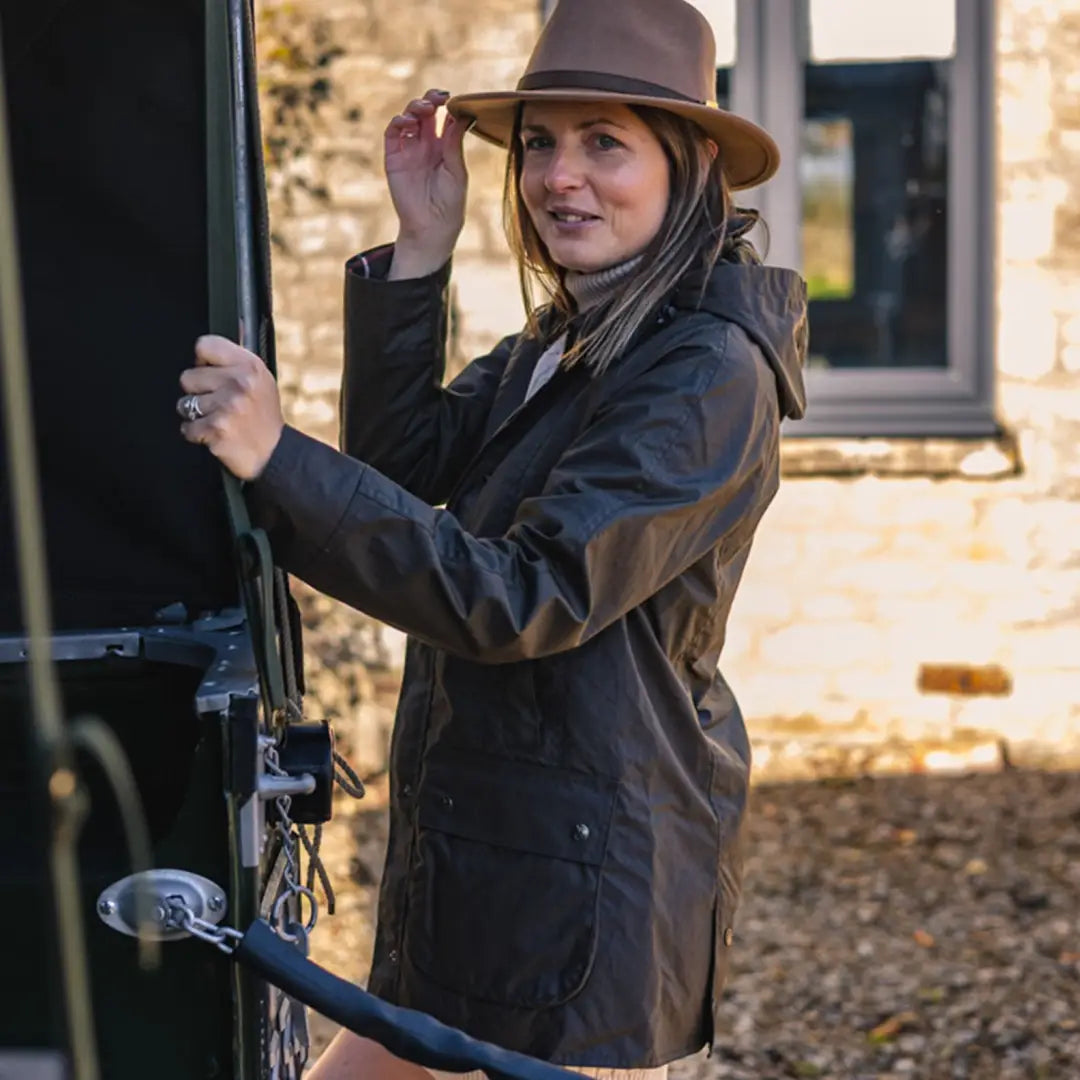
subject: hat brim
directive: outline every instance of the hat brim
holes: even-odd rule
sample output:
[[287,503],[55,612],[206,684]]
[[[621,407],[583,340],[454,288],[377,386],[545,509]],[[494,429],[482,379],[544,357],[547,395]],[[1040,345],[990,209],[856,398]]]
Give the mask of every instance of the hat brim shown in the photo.
[[448,110],[455,119],[474,120],[472,132],[490,143],[506,148],[512,135],[517,105],[527,101],[600,101],[660,108],[694,121],[718,145],[724,170],[731,188],[737,190],[753,187],[765,182],[776,173],[780,162],[779,149],[771,136],[755,123],[715,106],[660,97],[630,95],[598,90],[561,88],[554,90],[473,93],[453,97],[447,103]]

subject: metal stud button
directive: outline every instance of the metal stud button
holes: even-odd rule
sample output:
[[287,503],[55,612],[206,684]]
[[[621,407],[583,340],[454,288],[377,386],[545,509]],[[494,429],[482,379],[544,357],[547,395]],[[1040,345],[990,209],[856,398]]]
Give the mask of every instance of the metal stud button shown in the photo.
[[733,944],[734,936],[733,929],[730,927],[724,929],[723,940],[725,946],[730,948]]
[[452,797],[445,794],[441,796],[440,801],[441,805],[448,811],[453,809],[454,803]]
[[590,835],[590,829],[585,823],[580,823],[575,826],[573,832],[573,838],[578,841],[584,841],[588,839]]

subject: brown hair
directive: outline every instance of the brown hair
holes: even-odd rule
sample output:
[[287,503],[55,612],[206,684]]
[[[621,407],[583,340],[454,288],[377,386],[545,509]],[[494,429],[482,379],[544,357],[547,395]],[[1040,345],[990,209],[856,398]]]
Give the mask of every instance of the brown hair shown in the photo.
[[[650,321],[684,275],[690,270],[709,271],[718,261],[755,262],[761,261],[746,234],[759,220],[758,212],[734,207],[720,158],[704,131],[690,120],[656,107],[631,106],[662,144],[669,166],[671,199],[660,228],[644,252],[636,271],[614,298],[589,312],[573,345],[562,358],[566,366],[582,361],[598,372],[623,353],[642,327]],[[554,262],[533,225],[519,188],[524,152],[520,137],[522,110],[519,106],[509,149],[504,190],[504,223],[510,247],[517,261],[529,337],[540,336],[540,311],[533,288],[539,284],[555,314],[556,332],[561,332],[576,314],[576,304],[564,285],[566,271]]]

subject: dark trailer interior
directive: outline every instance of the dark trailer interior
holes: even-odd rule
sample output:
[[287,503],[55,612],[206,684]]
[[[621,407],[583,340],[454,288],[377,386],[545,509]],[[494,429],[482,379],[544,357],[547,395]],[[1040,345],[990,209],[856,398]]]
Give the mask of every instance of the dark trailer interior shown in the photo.
[[[469,1037],[418,1012],[389,1005],[308,962],[294,943],[313,922],[288,865],[281,786],[307,785],[286,807],[297,825],[326,821],[337,766],[327,725],[301,720],[298,626],[285,582],[245,523],[242,497],[207,454],[178,436],[178,376],[192,362],[195,339],[210,330],[241,339],[274,367],[265,200],[256,109],[251,0],[0,0],[0,30],[10,156],[18,248],[0,234],[0,301],[20,277],[52,611],[48,637],[62,697],[60,730],[78,734],[83,716],[97,717],[113,735],[135,776],[166,901],[180,875],[197,875],[208,890],[185,902],[217,936],[163,942],[158,970],[140,969],[136,939],[113,928],[133,924],[131,894],[116,891],[132,869],[116,798],[98,761],[76,746],[74,764],[90,809],[78,836],[74,920],[85,940],[94,1047],[79,1060],[63,988],[64,920],[56,918],[51,822],[59,799],[46,793],[58,774],[32,707],[33,665],[21,608],[12,515],[13,464],[7,456],[6,412],[0,416],[0,698],[0,1077],[22,1080],[283,1080],[299,1076],[306,1053],[304,1015],[298,1000],[411,1061],[458,1073],[482,1068],[492,1080],[568,1080],[572,1073]],[[0,325],[2,373],[20,360]],[[233,955],[218,950],[228,926]]]
[[[117,734],[131,762],[151,830],[154,866],[181,866],[228,887],[236,920],[255,916],[265,867],[247,865],[231,883],[224,729],[253,740],[259,711],[248,635],[242,622],[220,472],[208,454],[178,437],[178,374],[192,363],[194,339],[209,329],[205,0],[0,0],[0,17],[28,357],[31,374],[56,649],[65,716],[97,715]],[[135,941],[108,928],[93,914],[100,890],[131,872],[116,803],[98,767],[78,756],[91,810],[77,848],[100,1072],[104,1077],[209,1078],[262,1075],[260,1024],[240,1015],[262,992],[215,949],[190,940],[163,948],[158,972],[139,971]],[[0,451],[0,922],[6,929],[0,998],[0,1075],[22,1050],[64,1049],[64,1026],[39,798],[32,782],[24,635],[12,527],[7,449]],[[232,697],[208,678],[229,656]],[[268,340],[268,275],[261,264],[264,343]],[[263,191],[256,159],[249,163],[255,191]]]

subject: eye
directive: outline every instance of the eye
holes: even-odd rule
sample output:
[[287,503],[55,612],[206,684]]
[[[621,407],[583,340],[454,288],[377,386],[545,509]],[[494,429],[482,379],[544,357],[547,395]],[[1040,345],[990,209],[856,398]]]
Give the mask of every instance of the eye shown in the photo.
[[610,150],[620,148],[623,144],[616,138],[609,134],[601,132],[596,135],[595,142],[599,149],[604,150]]
[[551,148],[553,144],[553,140],[550,136],[542,135],[527,136],[523,141],[524,149],[528,152],[547,150]]

